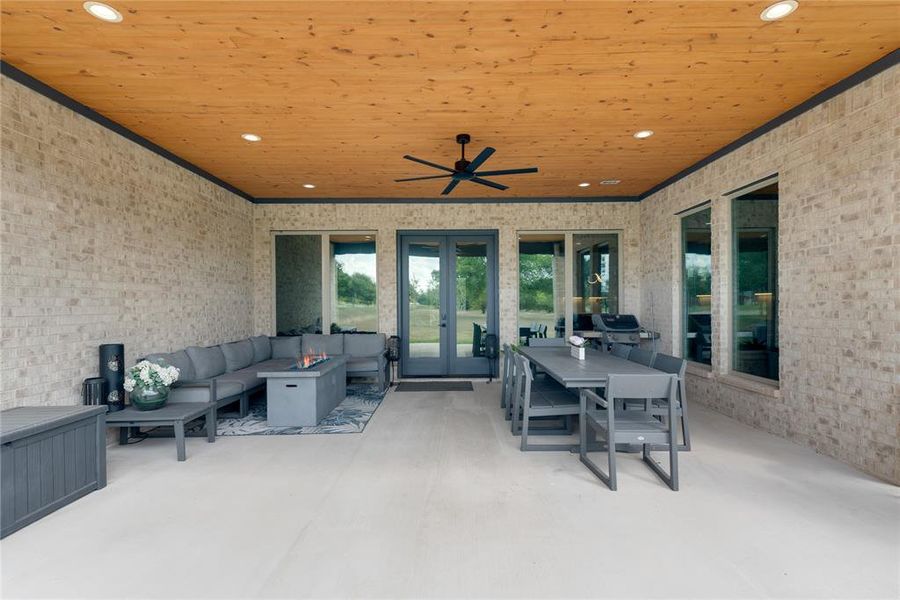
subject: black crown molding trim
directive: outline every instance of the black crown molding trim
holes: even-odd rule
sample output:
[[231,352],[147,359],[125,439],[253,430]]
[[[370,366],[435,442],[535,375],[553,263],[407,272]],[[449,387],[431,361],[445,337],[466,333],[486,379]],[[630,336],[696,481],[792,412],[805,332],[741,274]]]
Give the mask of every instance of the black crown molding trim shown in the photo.
[[248,201],[254,202],[253,196],[219,178],[120,124],[108,118],[50,86],[31,76],[5,61],[0,61],[0,73],[57,103],[162,157],[224,189],[243,198]]
[[682,179],[821,104],[857,85],[900,63],[900,49],[895,49],[879,59],[723,147],[637,196],[546,197],[542,198],[519,197],[503,198],[322,198],[287,197],[273,198],[255,197],[232,185],[88,107],[4,61],[0,61],[0,72],[21,84],[203,178],[253,203],[260,204],[492,204],[638,202],[672,185]]
[[547,197],[469,198],[465,197],[453,198],[311,198],[255,198],[256,204],[330,204],[339,205],[368,204],[496,204],[504,205],[509,204],[566,203],[605,203],[638,202],[638,196],[592,196],[588,197]]
[[776,128],[855,86],[875,76],[900,62],[900,50],[896,49],[881,58],[836,83],[741,137],[639,195],[640,201],[662,190],[715,161],[727,155]]

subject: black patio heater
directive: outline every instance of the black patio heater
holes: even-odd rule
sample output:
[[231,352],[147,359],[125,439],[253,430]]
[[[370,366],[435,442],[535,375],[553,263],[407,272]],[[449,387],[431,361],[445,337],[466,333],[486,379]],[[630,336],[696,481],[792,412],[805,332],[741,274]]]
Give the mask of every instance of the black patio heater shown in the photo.
[[399,336],[393,335],[387,340],[387,358],[390,364],[391,371],[390,386],[394,386],[394,376],[400,356],[400,340]]
[[489,383],[491,383],[493,376],[494,365],[497,358],[499,350],[498,335],[490,333],[484,336],[484,354],[489,363]]

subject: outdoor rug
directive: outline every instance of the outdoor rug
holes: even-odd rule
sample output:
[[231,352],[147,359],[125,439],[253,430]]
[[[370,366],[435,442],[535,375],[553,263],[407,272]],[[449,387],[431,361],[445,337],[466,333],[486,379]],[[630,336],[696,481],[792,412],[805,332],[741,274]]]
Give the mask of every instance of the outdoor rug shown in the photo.
[[365,384],[352,384],[347,386],[347,397],[316,426],[296,427],[271,427],[267,424],[265,395],[258,395],[251,400],[247,417],[219,418],[217,426],[217,436],[330,434],[361,433],[384,398],[386,391],[380,391],[377,385]]
[[400,392],[443,392],[466,391],[474,391],[471,381],[424,381],[422,382],[401,382],[397,384],[395,391]]

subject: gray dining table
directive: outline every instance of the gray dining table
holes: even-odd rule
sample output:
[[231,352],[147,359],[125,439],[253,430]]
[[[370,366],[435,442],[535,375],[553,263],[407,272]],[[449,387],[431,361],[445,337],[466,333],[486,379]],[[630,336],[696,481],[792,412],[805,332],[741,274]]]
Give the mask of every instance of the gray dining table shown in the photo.
[[520,347],[519,352],[533,364],[546,373],[566,388],[590,388],[605,387],[609,374],[659,374],[660,371],[647,366],[618,357],[606,352],[590,348],[586,348],[584,361],[571,356],[569,347],[526,347]]

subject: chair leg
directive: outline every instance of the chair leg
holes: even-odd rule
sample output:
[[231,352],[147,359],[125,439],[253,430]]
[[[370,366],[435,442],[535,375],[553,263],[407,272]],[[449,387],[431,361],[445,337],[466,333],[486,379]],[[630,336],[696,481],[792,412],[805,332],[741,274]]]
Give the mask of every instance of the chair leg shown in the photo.
[[521,432],[520,451],[526,451],[528,448],[528,437],[529,421],[530,417],[529,412],[529,403],[525,403],[522,408],[523,415],[522,416]]
[[588,451],[590,443],[588,438],[594,438],[595,434],[586,417],[582,414],[580,417],[580,435],[579,456],[580,460],[590,471],[613,491],[617,489],[615,474],[615,450],[613,445],[609,443],[606,444],[609,456],[608,461],[609,473],[604,473],[588,456]]
[[679,384],[679,388],[681,408],[681,419],[683,443],[682,449],[686,451],[691,451],[691,443],[688,419],[688,412],[686,398],[686,386],[683,377]]

